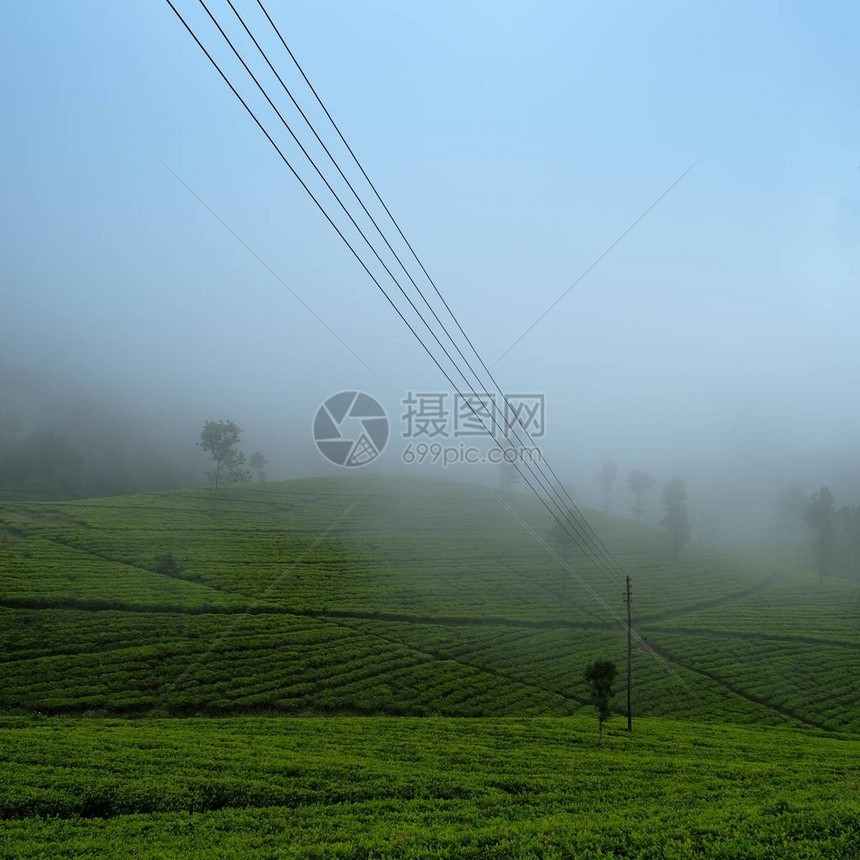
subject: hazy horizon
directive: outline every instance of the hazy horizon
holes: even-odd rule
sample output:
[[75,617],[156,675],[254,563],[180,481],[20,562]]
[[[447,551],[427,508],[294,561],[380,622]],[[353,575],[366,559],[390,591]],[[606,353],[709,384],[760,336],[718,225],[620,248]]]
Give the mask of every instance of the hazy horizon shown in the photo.
[[[857,334],[860,233],[860,180],[854,88],[859,64],[850,38],[860,20],[849,4],[685,7],[680,4],[520,8],[513,4],[413,7],[392,4],[272,5],[270,12],[483,358],[491,364],[692,165],[696,165],[589,274],[493,368],[504,391],[546,396],[545,456],[585,504],[599,505],[598,469],[606,458],[619,464],[612,509],[629,516],[626,476],[633,468],[688,481],[693,510],[735,504],[742,522],[793,483],[808,492],[826,483],[842,505],[860,502]],[[371,469],[400,471],[402,401],[408,391],[454,393],[238,105],[164,3],[135,8],[88,2],[50,8],[16,5],[2,39],[7,132],[3,139],[1,364],[4,368],[3,408],[22,412],[27,430],[68,423],[66,401],[84,398],[126,421],[191,468],[201,461],[194,446],[204,419],[231,419],[244,428],[243,449],[267,453],[273,478],[338,472],[315,449],[310,427],[319,404],[338,390],[366,390],[385,406],[393,427],[387,449]],[[347,349],[176,180],[173,171],[347,344]],[[450,473],[460,479],[491,480],[488,468],[460,467]],[[8,380],[20,372],[35,379],[30,399]],[[210,46],[218,46],[210,27],[188,7]]]

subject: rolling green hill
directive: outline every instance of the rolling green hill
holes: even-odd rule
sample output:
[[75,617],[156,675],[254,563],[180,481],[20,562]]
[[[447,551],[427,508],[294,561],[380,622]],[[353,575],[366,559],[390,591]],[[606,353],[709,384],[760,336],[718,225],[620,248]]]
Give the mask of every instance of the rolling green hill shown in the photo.
[[[538,503],[519,493],[499,498],[484,487],[442,481],[349,476],[232,488],[214,507],[206,490],[177,491],[78,502],[0,504],[0,710],[6,713],[134,715],[357,714],[484,716],[573,714],[588,700],[581,676],[585,663],[599,655],[624,660],[624,633],[617,620],[623,608],[619,586],[576,556],[570,561],[577,578],[568,577],[542,544],[550,518]],[[813,577],[693,545],[674,561],[665,534],[589,512],[599,533],[634,579],[635,627],[661,659],[640,647],[634,656],[634,712],[639,715],[860,731],[860,712],[854,682],[860,662],[859,584],[835,579],[818,588]],[[157,563],[169,551],[179,569]]]

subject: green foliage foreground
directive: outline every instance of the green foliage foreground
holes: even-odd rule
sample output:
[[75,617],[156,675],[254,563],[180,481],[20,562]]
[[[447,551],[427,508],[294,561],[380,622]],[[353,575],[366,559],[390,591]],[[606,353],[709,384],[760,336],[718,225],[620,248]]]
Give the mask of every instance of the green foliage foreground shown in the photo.
[[860,855],[860,740],[780,728],[731,728],[655,719],[638,721],[633,736],[610,724],[602,750],[595,745],[593,716],[584,714],[569,718],[486,719],[408,718],[257,718],[124,721],[120,720],[10,717],[0,719],[0,811],[0,857],[174,857],[336,857],[805,858],[855,858]]

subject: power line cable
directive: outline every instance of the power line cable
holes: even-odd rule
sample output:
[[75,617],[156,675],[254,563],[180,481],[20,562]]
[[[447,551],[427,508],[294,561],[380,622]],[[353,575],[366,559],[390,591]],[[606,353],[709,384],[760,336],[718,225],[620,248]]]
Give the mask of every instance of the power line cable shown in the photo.
[[[433,289],[493,384],[505,401],[505,415],[512,411],[507,397],[488,366],[476,348],[420,258],[352,148],[288,45],[279,29],[260,0],[255,0],[289,56],[364,178]],[[608,550],[585,518],[550,464],[545,461],[545,465],[568,500],[571,507],[586,525],[592,538],[617,569],[619,576],[623,575],[622,569],[612,557]],[[328,149],[322,141],[305,114],[298,106],[293,96],[260,47],[256,39],[251,36],[260,51],[290,97],[338,170],[343,175],[342,171]],[[250,36],[251,33],[233,6],[232,0],[226,0]],[[356,193],[350,183],[348,183],[354,195]],[[374,220],[374,225],[379,229]]]
[[[300,149],[303,154],[351,222],[378,261],[392,280],[433,337],[436,342],[467,385],[473,385],[469,380],[410,298],[400,283],[383,260],[378,252],[342,201],[296,134],[272,100],[268,93],[254,74],[220,24],[203,0],[197,0],[245,70]],[[409,278],[421,298],[469,368],[478,383],[478,390],[487,388],[439,317],[392,247],[343,173],[321,140],[304,113],[298,106],[295,100],[287,90],[291,99],[319,141],[360,204],[382,237],[391,252]],[[571,517],[565,503],[559,505],[553,497],[554,493],[558,495],[542,470],[538,466],[536,471],[531,472],[553,503],[563,512],[564,520],[561,524],[563,529],[571,528],[578,533],[579,539],[574,541],[583,549],[582,542],[588,543],[593,555],[592,560],[601,565],[605,565],[605,556],[599,547],[595,547],[591,536],[580,521],[585,520],[577,509],[578,516]],[[284,88],[287,89],[282,80],[250,31],[231,3],[231,8],[263,57]],[[483,426],[487,429],[493,439],[500,445],[493,434],[482,421]],[[498,422],[493,414],[492,419],[498,431]],[[477,412],[469,401],[466,402],[477,416]],[[616,575],[610,566],[606,567],[611,575]],[[518,443],[522,446],[522,441],[516,430]],[[457,389],[458,394],[465,400],[463,394]],[[504,393],[499,389],[504,398]],[[523,427],[528,436],[528,431]],[[513,426],[509,423],[509,429]]]
[[[451,377],[387,293],[361,257],[298,173],[246,102],[238,92],[209,52],[170,0],[166,0],[186,29],[246,110],[299,182],[346,245],[410,330],[452,386],[472,410],[484,428],[495,441],[495,436],[479,413],[465,397]],[[580,523],[567,521],[558,517],[528,478],[518,464],[514,463],[516,469],[526,483],[535,494],[554,519],[559,522],[562,528],[598,568],[606,565],[601,553],[596,553],[588,536],[584,540]],[[456,363],[441,343],[435,333],[391,273],[387,266],[382,262],[385,269],[395,282],[407,300],[444,352],[449,360],[468,384],[468,381]],[[350,215],[350,219],[359,231],[366,242],[380,260],[379,256]],[[243,65],[259,87],[263,89],[243,60]],[[232,44],[214,19],[213,21],[231,46]],[[282,117],[263,90],[270,104],[283,121]],[[535,474],[531,473],[546,491],[546,487]],[[306,156],[311,160],[303,146],[297,141]],[[330,191],[334,194],[330,184],[325,182]],[[570,534],[571,527],[576,534]],[[555,501],[550,498],[550,503]]]

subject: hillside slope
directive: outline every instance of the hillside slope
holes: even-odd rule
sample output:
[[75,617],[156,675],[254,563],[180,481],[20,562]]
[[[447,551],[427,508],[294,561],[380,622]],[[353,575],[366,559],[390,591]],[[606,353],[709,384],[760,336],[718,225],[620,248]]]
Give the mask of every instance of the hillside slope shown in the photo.
[[[254,712],[484,715],[569,714],[581,708],[588,695],[580,679],[584,665],[599,655],[625,660],[619,585],[574,556],[570,578],[541,543],[550,525],[546,511],[524,494],[499,499],[485,488],[449,482],[349,476],[231,488],[214,508],[204,489],[62,503],[0,503],[0,708],[8,713],[221,714]],[[820,589],[803,578],[694,545],[675,561],[664,534],[589,512],[589,519],[634,580],[635,626],[662,659],[638,649],[634,659],[634,712],[762,724],[792,724],[860,731],[860,712],[851,680],[860,664],[860,612],[853,583],[830,582]],[[157,563],[169,551],[179,567]]]

